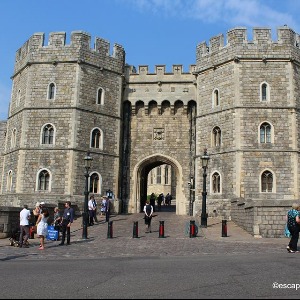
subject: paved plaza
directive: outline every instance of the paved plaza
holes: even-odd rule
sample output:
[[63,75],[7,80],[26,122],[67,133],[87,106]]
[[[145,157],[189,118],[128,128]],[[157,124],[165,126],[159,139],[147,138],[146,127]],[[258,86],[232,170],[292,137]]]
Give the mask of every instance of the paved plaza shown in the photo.
[[[38,250],[39,240],[35,234],[35,238],[29,240],[30,244],[30,248],[21,248],[10,246],[8,238],[0,240],[0,260],[8,260],[12,259],[17,260],[47,258],[65,259],[70,258],[78,258],[121,257],[164,256],[191,256],[215,254],[258,253],[271,252],[275,253],[286,252],[285,248],[288,242],[287,238],[255,238],[244,230],[231,221],[227,221],[227,237],[222,237],[222,223],[221,219],[215,218],[208,218],[208,228],[199,228],[196,238],[190,238],[188,231],[190,220],[195,220],[199,226],[199,220],[189,216],[179,216],[171,212],[164,211],[160,212],[155,212],[152,221],[152,233],[145,233],[144,213],[130,214],[112,215],[110,219],[113,231],[112,238],[107,238],[108,225],[105,221],[105,216],[98,216],[98,222],[93,226],[88,227],[88,239],[82,239],[82,221],[81,217],[77,218],[72,225],[71,234],[71,245],[67,246],[57,246],[61,241],[46,241],[45,250]],[[134,222],[138,222],[138,238],[133,238],[133,226]],[[159,231],[160,221],[164,221],[164,238],[159,237]]]

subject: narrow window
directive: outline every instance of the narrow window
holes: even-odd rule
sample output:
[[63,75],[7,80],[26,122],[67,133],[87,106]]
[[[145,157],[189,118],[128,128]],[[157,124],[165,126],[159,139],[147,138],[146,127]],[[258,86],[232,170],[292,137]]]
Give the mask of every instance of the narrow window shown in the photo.
[[221,145],[221,131],[219,127],[215,127],[213,130],[213,146],[218,147]]
[[95,194],[100,193],[100,184],[99,175],[97,173],[93,173],[90,177],[90,193],[94,193]]
[[273,190],[273,175],[270,171],[266,171],[262,173],[261,182],[261,191],[264,192],[272,192]]
[[16,129],[14,129],[12,130],[11,141],[11,148],[15,148],[16,146]]
[[42,133],[42,144],[53,144],[54,138],[54,129],[52,125],[50,124],[48,124],[44,126]]
[[213,193],[220,193],[220,177],[219,173],[215,172],[212,176],[212,187]]
[[265,83],[263,83],[261,87],[262,102],[263,101],[267,101],[267,84]]
[[7,175],[7,191],[11,192],[12,190],[12,182],[13,180],[12,171],[10,170]]
[[268,83],[264,82],[260,84],[260,101],[265,102],[270,101],[270,87]]
[[38,182],[38,190],[49,190],[50,175],[49,174],[47,170],[43,170],[39,173]]
[[157,178],[156,182],[157,184],[161,184],[161,167],[157,167],[157,176],[156,180]]
[[94,148],[100,148],[100,142],[101,134],[99,129],[97,128],[92,131],[91,140],[91,147]]
[[165,184],[168,185],[169,183],[169,166],[165,166]]
[[101,105],[105,104],[104,103],[104,92],[103,88],[99,88],[97,91],[97,95],[96,104]]
[[271,143],[271,125],[268,123],[263,123],[260,127],[260,143]]
[[48,98],[49,100],[53,100],[55,98],[55,94],[56,90],[55,85],[54,83],[50,83],[48,93]]
[[154,180],[153,176],[154,178],[153,170],[151,170],[150,175],[150,184],[152,185],[154,181],[153,178]]
[[18,90],[17,97],[16,106],[17,108],[20,104],[21,98],[21,90]]
[[214,106],[219,106],[220,102],[219,104],[219,92],[216,88],[213,93],[213,96]]

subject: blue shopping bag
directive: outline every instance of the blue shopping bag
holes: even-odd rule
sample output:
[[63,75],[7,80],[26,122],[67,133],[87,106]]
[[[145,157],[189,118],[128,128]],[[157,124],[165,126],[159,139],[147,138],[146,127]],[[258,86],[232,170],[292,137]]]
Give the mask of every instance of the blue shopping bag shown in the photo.
[[287,223],[285,226],[284,233],[285,237],[286,237],[290,238],[291,236],[290,232],[288,228]]
[[54,229],[54,226],[48,226],[48,233],[46,237],[47,240],[58,240],[58,231]]

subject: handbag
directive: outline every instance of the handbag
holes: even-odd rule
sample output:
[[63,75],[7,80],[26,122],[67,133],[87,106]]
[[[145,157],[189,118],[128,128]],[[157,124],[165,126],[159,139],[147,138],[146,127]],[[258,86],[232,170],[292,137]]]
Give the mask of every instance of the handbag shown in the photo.
[[284,233],[285,237],[290,238],[291,236],[291,234],[288,228],[287,223],[285,226]]

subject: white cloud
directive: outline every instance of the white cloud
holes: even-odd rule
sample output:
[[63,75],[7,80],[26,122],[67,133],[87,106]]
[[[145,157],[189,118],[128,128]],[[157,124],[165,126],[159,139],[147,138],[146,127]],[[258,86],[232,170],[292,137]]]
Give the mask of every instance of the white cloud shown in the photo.
[[292,14],[280,12],[280,2],[277,2],[277,8],[272,7],[266,2],[259,0],[126,0],[136,6],[139,10],[146,11],[150,11],[155,14],[160,14],[200,20],[203,23],[209,24],[216,23],[222,23],[227,24],[230,26],[249,26],[253,27],[260,26],[265,26],[273,28],[276,28],[285,24],[297,31],[299,26]]

